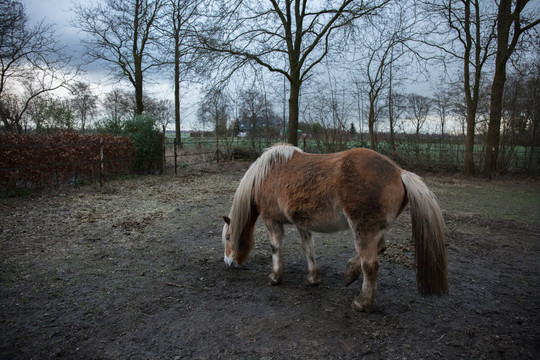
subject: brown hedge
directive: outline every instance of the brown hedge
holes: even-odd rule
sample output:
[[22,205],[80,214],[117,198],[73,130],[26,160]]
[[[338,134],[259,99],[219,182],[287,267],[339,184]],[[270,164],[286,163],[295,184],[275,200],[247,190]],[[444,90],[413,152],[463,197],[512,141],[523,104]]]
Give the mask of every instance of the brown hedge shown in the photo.
[[0,133],[0,188],[5,190],[20,187],[39,187],[49,185],[69,183],[83,180],[96,179],[100,176],[101,163],[100,158],[101,147],[103,146],[103,175],[108,177],[128,173],[136,156],[136,150],[130,138],[110,135],[83,135],[72,132],[63,132],[49,135],[23,135],[8,133]]

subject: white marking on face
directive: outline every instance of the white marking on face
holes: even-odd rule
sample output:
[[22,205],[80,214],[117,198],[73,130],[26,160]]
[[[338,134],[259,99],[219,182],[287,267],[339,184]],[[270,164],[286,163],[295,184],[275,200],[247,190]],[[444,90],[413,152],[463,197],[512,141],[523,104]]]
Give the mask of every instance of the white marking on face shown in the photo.
[[228,267],[237,267],[237,265],[232,252],[230,249],[229,236],[229,225],[225,224],[223,228],[222,235],[222,240],[224,247],[224,261]]
[[226,256],[228,255],[224,254],[224,262],[225,262],[227,266],[232,267],[236,267],[237,265],[235,261],[233,256],[232,255]]

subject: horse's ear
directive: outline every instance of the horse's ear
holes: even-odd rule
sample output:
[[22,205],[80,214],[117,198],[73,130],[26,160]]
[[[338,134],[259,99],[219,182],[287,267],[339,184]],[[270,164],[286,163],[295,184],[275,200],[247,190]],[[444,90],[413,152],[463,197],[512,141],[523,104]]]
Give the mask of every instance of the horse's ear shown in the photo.
[[228,216],[223,216],[223,219],[227,225],[230,225],[231,220],[230,219]]

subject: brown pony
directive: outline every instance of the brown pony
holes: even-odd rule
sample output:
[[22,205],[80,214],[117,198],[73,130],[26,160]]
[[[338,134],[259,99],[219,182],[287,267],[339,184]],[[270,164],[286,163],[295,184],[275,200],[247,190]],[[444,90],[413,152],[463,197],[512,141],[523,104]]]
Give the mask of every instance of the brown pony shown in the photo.
[[279,285],[283,276],[282,243],[284,224],[295,224],[300,234],[303,248],[306,254],[309,273],[306,281],[313,286],[320,282],[320,268],[316,261],[311,231],[329,233],[350,228],[354,232],[357,255],[348,262],[345,277],[347,286],[363,275],[362,293],[353,302],[354,309],[371,312],[377,287],[377,278],[379,267],[378,255],[386,249],[384,233],[410,202],[410,208],[417,266],[417,280],[419,291],[425,295],[441,295],[447,292],[447,254],[445,244],[444,222],[440,208],[434,195],[418,176],[402,169],[387,157],[366,149],[354,149],[338,153],[323,155],[308,154],[291,145],[278,145],[269,149],[254,162],[245,174],[236,191],[229,216],[224,216],[223,243],[225,248],[224,259],[228,266],[244,263],[254,245],[254,230],[257,219],[260,215],[269,232],[272,252],[272,272],[269,278],[269,285]]

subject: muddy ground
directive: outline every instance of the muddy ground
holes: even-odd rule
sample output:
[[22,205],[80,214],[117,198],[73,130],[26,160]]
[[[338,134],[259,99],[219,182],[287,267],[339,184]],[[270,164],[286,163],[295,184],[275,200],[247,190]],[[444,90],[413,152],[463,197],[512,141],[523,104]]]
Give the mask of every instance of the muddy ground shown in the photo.
[[110,181],[101,189],[94,185],[43,191],[25,197],[0,199],[0,359],[60,358],[71,359],[491,359],[538,359],[540,354],[540,187],[539,181],[508,179],[493,181],[427,175],[427,183],[439,197],[446,221],[449,254],[450,294],[440,298],[422,298],[416,289],[409,214],[404,214],[387,236],[388,252],[383,255],[374,313],[356,313],[351,306],[354,297],[360,293],[360,281],[346,288],[343,284],[346,261],[355,254],[350,232],[316,236],[316,246],[323,282],[315,288],[304,285],[307,269],[297,233],[290,227],[285,238],[285,275],[283,284],[275,288],[266,285],[271,265],[270,247],[263,225],[257,226],[256,247],[243,269],[227,269],[223,262],[220,216],[227,213],[236,187],[247,165],[222,163],[203,170],[179,174]]

